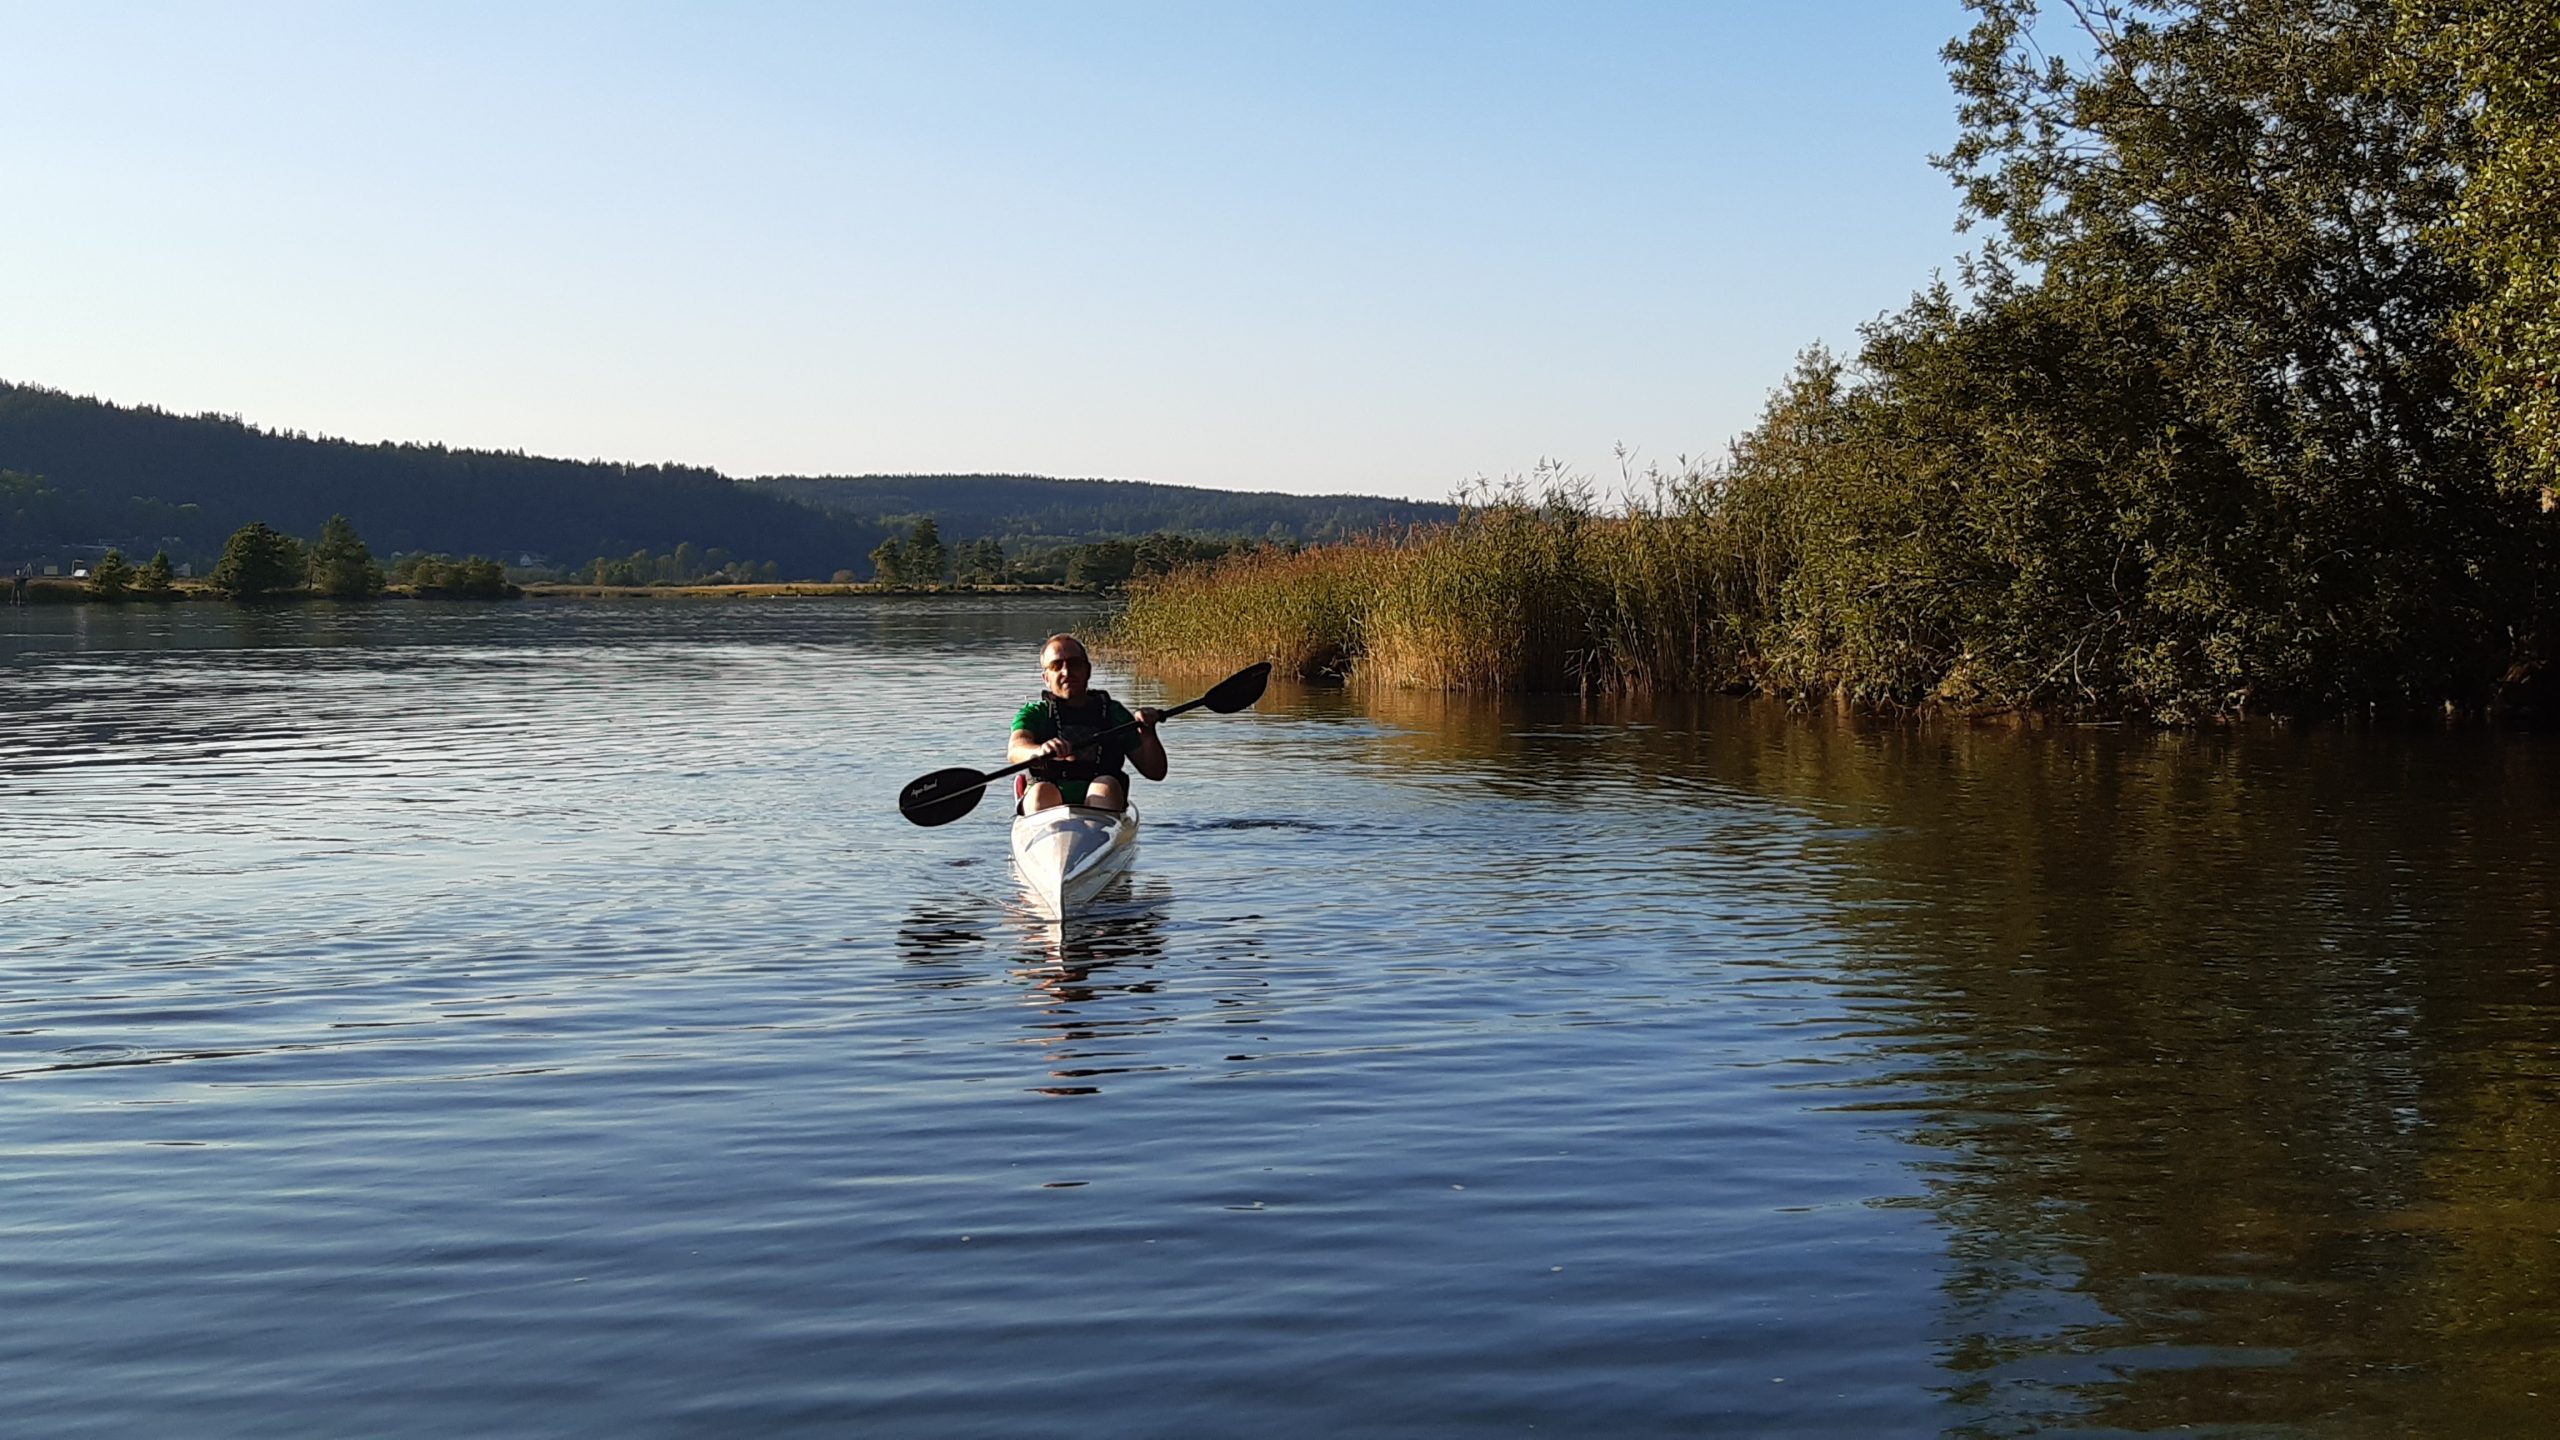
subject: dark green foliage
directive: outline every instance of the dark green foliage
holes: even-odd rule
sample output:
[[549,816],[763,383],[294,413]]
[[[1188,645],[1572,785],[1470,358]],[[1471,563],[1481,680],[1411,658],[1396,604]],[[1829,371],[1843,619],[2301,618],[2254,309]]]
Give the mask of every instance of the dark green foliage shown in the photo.
[[87,586],[88,593],[91,598],[112,603],[124,599],[133,587],[136,573],[118,549],[110,548],[91,570]]
[[941,475],[935,476],[768,477],[746,482],[748,486],[896,532],[924,514],[934,517],[947,544],[994,537],[1014,554],[1161,532],[1201,536],[1249,536],[1280,541],[1333,541],[1454,519],[1456,506],[1358,496],[1307,496],[1262,492],[1232,492],[1144,482],[1023,476]]
[[477,551],[540,567],[580,568],[577,557],[672,553],[687,542],[702,546],[706,573],[730,568],[712,554],[758,555],[752,571],[808,579],[848,568],[921,516],[934,516],[946,546],[992,537],[1014,553],[1159,530],[1310,540],[1447,517],[1450,507],[1358,497],[1255,495],[1131,482],[975,476],[735,480],[701,468],[571,461],[415,444],[361,444],[258,429],[226,415],[179,416],[0,382],[0,559],[21,559],[98,543],[167,548],[181,560],[208,562],[233,528],[254,519],[310,534],[332,513],[343,513],[388,553]]
[[901,538],[893,536],[884,540],[870,554],[874,583],[885,585],[905,585],[908,570],[905,543]]
[[[895,586],[931,586],[943,583],[950,557],[934,517],[925,516],[911,522],[903,538],[893,534],[871,552],[874,583]],[[973,548],[963,553],[964,567],[972,557],[983,554]]]
[[231,535],[208,581],[214,590],[228,599],[247,601],[268,598],[299,588],[304,583],[308,560],[299,541],[278,532],[262,522],[250,522]]
[[65,497],[38,475],[0,468],[0,555],[11,559],[72,537],[66,532],[69,522]]
[[1006,578],[1006,558],[1003,544],[992,538],[983,538],[965,543],[957,552],[955,563],[955,577],[963,583],[974,584],[1002,583]]
[[1208,564],[1238,550],[1252,548],[1252,541],[1212,539],[1160,532],[1141,537],[1134,544],[1132,578],[1146,578],[1168,574],[1188,566]]
[[590,584],[627,587],[736,584],[776,580],[781,566],[775,561],[757,562],[735,559],[722,546],[699,549],[687,542],[662,555],[641,548],[618,560],[598,556],[576,570],[573,577]]
[[1769,683],[1881,702],[2073,708],[2187,718],[2257,709],[2318,713],[2349,705],[2483,701],[2510,661],[2533,583],[2531,514],[2491,484],[2491,434],[2460,398],[2451,321],[2475,295],[2470,279],[2426,239],[2460,187],[2460,159],[2426,120],[2446,79],[2398,30],[2389,0],[2222,0],[2090,5],[2072,46],[2038,40],[2022,0],[1974,0],[1978,25],[1948,50],[1966,128],[1946,164],[1964,186],[1967,210],[1999,230],[1970,268],[1971,302],[1937,289],[1870,329],[1853,375],[1815,365],[1780,397],[1725,481],[1735,518],[1776,539],[1778,562],[1758,600]]
[[368,598],[379,593],[385,584],[384,572],[344,515],[332,515],[324,524],[319,537],[311,548],[308,563],[312,588],[321,596],[351,599]]
[[899,558],[902,576],[909,584],[938,584],[943,578],[947,561],[946,549],[935,520],[929,515],[918,520],[911,528]]
[[394,573],[414,594],[423,597],[473,599],[504,599],[521,595],[520,589],[508,581],[503,568],[497,560],[475,555],[459,560],[443,555],[406,556],[394,569]]
[[882,533],[875,527],[823,514],[698,468],[571,461],[415,444],[362,444],[261,430],[224,415],[183,417],[148,408],[120,407],[30,386],[0,383],[0,469],[43,475],[41,495],[0,481],[0,525],[23,510],[32,529],[10,529],[0,557],[99,542],[118,543],[132,553],[163,546],[180,560],[209,561],[235,528],[254,519],[307,535],[340,512],[387,552],[423,551],[548,556],[554,564],[641,548],[664,554],[686,540],[777,560],[794,575],[824,575],[867,552]]
[[135,583],[133,592],[137,598],[153,600],[167,600],[175,595],[173,567],[166,550],[156,552]]
[[1080,547],[1071,553],[1065,572],[1065,583],[1084,588],[1102,589],[1124,584],[1130,580],[1135,571],[1137,559],[1137,547],[1129,541],[1112,540]]
[[2456,333],[2472,363],[2466,382],[2483,411],[2504,426],[2503,469],[2511,484],[2545,502],[2560,499],[2560,374],[2560,7],[2551,0],[2401,0],[2408,29],[2424,39],[2424,62],[2453,73],[2456,83],[2438,91],[2437,132],[2465,156],[2467,173],[2462,193],[2437,234],[2470,269],[2480,294],[2459,318]]

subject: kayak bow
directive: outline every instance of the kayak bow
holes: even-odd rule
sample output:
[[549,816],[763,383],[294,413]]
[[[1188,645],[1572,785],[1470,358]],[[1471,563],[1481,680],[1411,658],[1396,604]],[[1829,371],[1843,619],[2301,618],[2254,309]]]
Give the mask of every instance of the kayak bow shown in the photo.
[[1013,820],[1012,847],[1016,870],[1043,916],[1054,923],[1065,924],[1129,866],[1137,847],[1140,819],[1135,807],[1117,812],[1073,805],[1054,807]]

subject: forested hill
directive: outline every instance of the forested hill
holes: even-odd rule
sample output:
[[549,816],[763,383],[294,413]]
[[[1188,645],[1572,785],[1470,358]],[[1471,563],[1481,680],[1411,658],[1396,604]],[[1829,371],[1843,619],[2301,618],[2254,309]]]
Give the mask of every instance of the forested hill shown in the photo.
[[253,520],[308,537],[332,514],[345,514],[378,554],[424,551],[518,559],[529,554],[566,571],[635,551],[720,550],[751,563],[774,562],[787,578],[824,578],[844,569],[869,576],[873,549],[919,517],[933,516],[946,539],[1067,544],[1160,532],[1310,541],[1451,516],[1452,507],[1368,498],[1247,494],[1134,482],[981,476],[731,479],[712,469],[567,460],[412,443],[361,443],[262,429],[223,415],[184,416],[0,381],[0,570],[31,561],[92,558],[105,546],[209,565],[233,530]]
[[839,516],[891,526],[931,515],[945,540],[1001,539],[1009,545],[1085,541],[1162,532],[1208,536],[1323,541],[1455,518],[1455,506],[1361,496],[1305,496],[1271,492],[1232,492],[1135,481],[1004,475],[766,477],[747,482],[751,488],[792,498]]
[[0,381],[0,566],[117,545],[136,555],[164,548],[176,559],[208,564],[236,528],[255,520],[307,537],[333,513],[343,513],[378,553],[425,551],[516,558],[529,553],[566,567],[639,549],[668,550],[684,542],[778,565],[784,575],[824,577],[839,569],[868,570],[867,554],[885,532],[747,489],[714,471],[674,466],[581,462],[417,444],[361,443],[263,430],[220,415],[179,416]]

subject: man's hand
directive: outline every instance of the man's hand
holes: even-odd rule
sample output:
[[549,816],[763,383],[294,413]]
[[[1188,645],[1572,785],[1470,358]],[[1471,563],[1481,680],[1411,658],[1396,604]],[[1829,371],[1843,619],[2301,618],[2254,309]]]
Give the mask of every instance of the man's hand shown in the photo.
[[1039,757],[1044,759],[1073,760],[1075,752],[1073,744],[1064,736],[1056,736],[1042,743],[1037,752]]
[[1153,707],[1140,707],[1132,713],[1136,722],[1137,732],[1141,737],[1152,738],[1157,725],[1163,717],[1163,710]]

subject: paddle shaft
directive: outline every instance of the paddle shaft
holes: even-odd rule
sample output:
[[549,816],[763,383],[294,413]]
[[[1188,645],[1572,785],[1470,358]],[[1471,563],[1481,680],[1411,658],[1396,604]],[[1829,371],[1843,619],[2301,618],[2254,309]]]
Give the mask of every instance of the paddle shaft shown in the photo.
[[[1015,763],[984,775],[984,782],[989,783],[1029,769],[1048,757],[1035,757],[1034,759]],[[1207,704],[1209,697],[1203,697],[1159,711],[1158,722]],[[1088,744],[1138,728],[1139,722],[1132,721],[1097,732],[1086,740]]]

